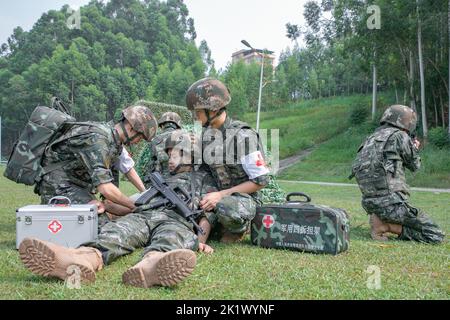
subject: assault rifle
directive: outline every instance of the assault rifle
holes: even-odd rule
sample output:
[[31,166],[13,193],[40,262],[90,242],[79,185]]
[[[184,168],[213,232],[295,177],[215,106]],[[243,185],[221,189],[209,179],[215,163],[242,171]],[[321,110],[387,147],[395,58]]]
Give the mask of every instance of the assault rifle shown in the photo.
[[[161,207],[174,210],[174,211],[193,224],[197,234],[205,235],[204,230],[199,226],[195,220],[195,217],[203,211],[189,208],[188,203],[194,203],[194,200],[184,188],[178,186],[173,188],[169,187],[160,173],[154,172],[148,176],[153,186],[136,200],[135,204],[140,211],[157,209]],[[158,196],[162,196],[161,200],[150,203],[152,199]]]

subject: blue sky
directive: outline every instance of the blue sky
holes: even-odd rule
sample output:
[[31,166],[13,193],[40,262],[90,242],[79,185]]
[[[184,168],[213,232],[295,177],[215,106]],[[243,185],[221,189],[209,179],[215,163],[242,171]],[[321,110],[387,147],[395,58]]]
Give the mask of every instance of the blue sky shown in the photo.
[[[300,0],[185,0],[189,10],[190,16],[194,18],[198,36],[197,41],[206,40],[212,51],[212,55],[217,68],[224,68],[231,59],[232,52],[245,48],[239,41],[246,39],[253,46],[259,48],[266,48],[275,52],[277,56],[288,46],[292,45],[291,41],[285,36],[286,32],[285,26],[287,22],[303,24],[303,6],[306,1]],[[60,9],[64,4],[68,4],[74,9],[89,2],[89,0],[41,0],[37,1],[31,0],[0,0],[0,43],[4,43],[11,34],[15,27],[19,26],[28,31],[42,14],[51,9]]]

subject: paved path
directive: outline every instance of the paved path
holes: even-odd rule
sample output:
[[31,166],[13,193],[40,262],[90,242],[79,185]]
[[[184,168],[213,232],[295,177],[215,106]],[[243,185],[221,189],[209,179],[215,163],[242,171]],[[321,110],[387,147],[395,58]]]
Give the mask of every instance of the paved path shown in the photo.
[[280,160],[278,174],[297,163],[301,161],[311,154],[317,147],[318,145],[315,146],[304,150],[295,155],[282,160]]
[[[357,187],[359,186],[355,184],[339,183],[320,182],[304,181],[294,181],[282,180],[278,180],[278,182],[286,183],[299,184],[307,184],[314,185],[329,186],[350,187]],[[411,190],[416,191],[424,192],[441,193],[450,193],[450,189],[445,189],[425,188],[411,188]]]

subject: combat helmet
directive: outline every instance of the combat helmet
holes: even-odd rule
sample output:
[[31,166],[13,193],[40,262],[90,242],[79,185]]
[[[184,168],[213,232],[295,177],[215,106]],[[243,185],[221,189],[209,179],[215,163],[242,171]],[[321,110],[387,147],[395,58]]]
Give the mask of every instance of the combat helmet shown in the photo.
[[196,141],[195,136],[193,133],[186,132],[181,130],[176,130],[168,138],[165,143],[165,150],[167,154],[169,152],[167,150],[177,148],[175,149],[183,151],[183,156],[190,155],[192,159],[186,159],[184,165],[188,165],[190,166],[194,164],[193,160],[198,156],[201,156],[201,149]]
[[220,110],[224,108],[231,102],[231,98],[230,93],[227,87],[220,81],[216,79],[210,78],[204,78],[194,83],[188,90],[186,96],[186,103],[189,110],[202,110],[216,111]]
[[[151,141],[155,135],[158,127],[157,121],[155,117],[149,108],[142,106],[131,106],[122,111],[122,119],[126,119],[130,124],[133,129],[140,134],[142,134],[147,141]],[[129,138],[123,125],[123,120],[121,123],[127,139],[128,144],[132,140],[136,137]]]
[[171,123],[175,124],[178,128],[179,130],[181,127],[181,118],[177,113],[173,112],[165,112],[158,121],[158,125],[160,126],[166,123]]
[[380,124],[389,124],[398,128],[406,130],[410,133],[414,132],[416,128],[417,124],[417,116],[415,111],[408,107],[403,105],[393,105],[387,109],[380,120]]

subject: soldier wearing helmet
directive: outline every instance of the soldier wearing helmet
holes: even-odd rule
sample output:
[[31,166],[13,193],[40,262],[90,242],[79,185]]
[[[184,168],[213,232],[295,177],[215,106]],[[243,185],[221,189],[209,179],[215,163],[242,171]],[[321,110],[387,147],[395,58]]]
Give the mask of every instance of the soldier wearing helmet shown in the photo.
[[358,150],[358,154],[352,166],[352,174],[356,179],[362,193],[362,205],[366,212],[370,215],[371,235],[374,240],[387,241],[386,233],[393,233],[398,235],[400,240],[412,240],[425,243],[439,243],[443,241],[445,233],[421,210],[412,206],[409,202],[409,188],[406,183],[405,168],[413,172],[420,170],[421,160],[418,154],[420,143],[417,139],[412,140],[411,136],[415,131],[417,123],[417,114],[407,106],[393,105],[386,110],[380,122],[381,126],[368,138]]
[[[135,106],[124,109],[119,123],[98,123],[94,122],[78,123],[73,125],[49,145],[43,157],[44,174],[41,180],[36,186],[36,191],[41,197],[42,203],[46,204],[54,196],[66,196],[75,204],[85,204],[96,200],[95,194],[99,192],[105,199],[133,209],[134,205],[113,183],[114,179],[111,169],[114,165],[126,167],[121,161],[121,156],[124,152],[123,145],[127,146],[138,143],[143,139],[150,141],[155,135],[157,128],[157,122],[153,114],[148,108],[141,106]],[[139,190],[143,189],[143,181],[129,169],[128,174],[131,180]]]
[[[80,276],[83,282],[95,282],[95,273],[116,260],[139,249],[144,247],[144,253],[141,261],[123,273],[122,279],[124,284],[137,287],[146,288],[157,286],[174,286],[191,274],[196,264],[196,256],[195,251],[212,254],[214,250],[209,246],[205,244],[210,230],[205,228],[209,225],[202,212],[198,210],[201,197],[206,193],[216,191],[213,179],[207,171],[201,170],[193,171],[192,152],[196,149],[191,135],[177,130],[170,136],[166,145],[166,149],[170,156],[169,161],[172,175],[165,180],[166,185],[183,197],[188,193],[194,201],[188,203],[198,213],[196,219],[198,224],[204,228],[206,235],[198,236],[194,231],[193,224],[189,222],[169,206],[163,206],[153,209],[148,206],[141,206],[132,211],[117,204],[106,204],[107,209],[113,207],[115,214],[124,216],[113,222],[109,222],[100,229],[98,239],[92,242],[86,243],[78,249],[70,249],[36,239],[24,239],[19,248],[21,258],[25,266],[31,271],[41,276],[58,278],[64,281],[71,275],[64,271],[71,265],[83,266]],[[164,200],[164,195],[158,195],[150,200],[150,204]],[[45,266],[36,269],[36,265]]]
[[[168,177],[170,174],[168,168],[168,155],[164,149],[166,141],[174,131],[181,129],[182,124],[181,117],[177,113],[173,112],[167,112],[162,115],[158,121],[158,123],[160,130],[159,134],[150,142],[149,146],[151,153],[151,157],[147,166],[147,173],[157,172],[161,173],[163,177]],[[144,178],[144,182],[148,188],[150,182],[148,178]]]
[[191,86],[187,92],[186,99],[187,106],[194,114],[196,119],[201,123],[204,128],[202,139],[203,147],[203,163],[207,165],[220,191],[208,194],[202,199],[201,206],[207,212],[214,212],[208,215],[208,219],[213,228],[221,229],[222,235],[221,241],[228,243],[240,241],[249,229],[250,223],[256,213],[256,206],[261,203],[258,192],[268,184],[269,170],[265,163],[263,149],[258,135],[248,124],[231,119],[227,114],[226,109],[231,101],[230,92],[224,84],[218,80],[210,78],[206,78],[198,81]]

